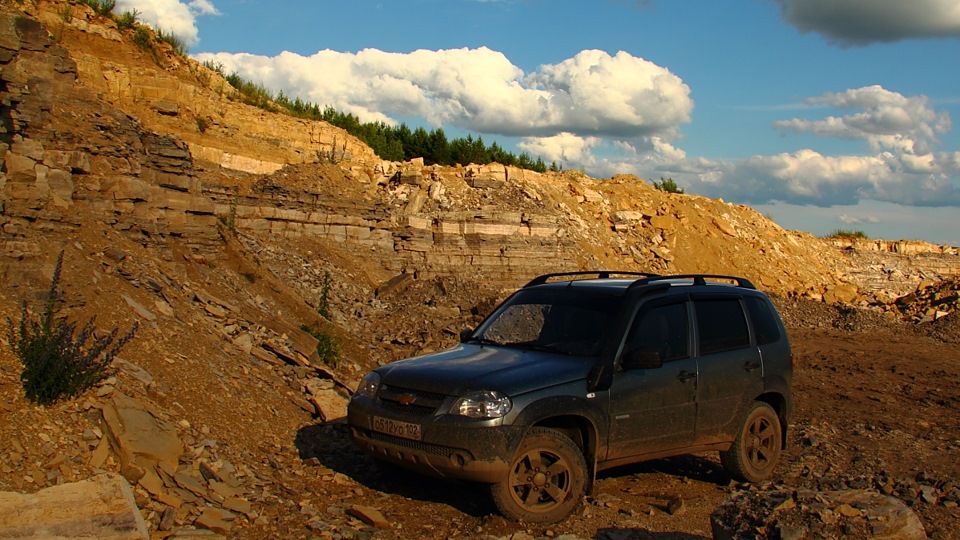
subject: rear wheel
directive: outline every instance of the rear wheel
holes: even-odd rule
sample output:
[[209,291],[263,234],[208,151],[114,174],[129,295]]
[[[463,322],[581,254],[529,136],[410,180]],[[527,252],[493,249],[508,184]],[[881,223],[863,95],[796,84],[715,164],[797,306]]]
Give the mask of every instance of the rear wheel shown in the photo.
[[775,411],[769,404],[756,401],[749,411],[735,441],[728,451],[720,452],[721,462],[724,468],[735,480],[754,483],[768,479],[772,474],[782,450],[782,433],[779,419]]
[[492,497],[500,512],[512,519],[525,522],[547,524],[561,521],[574,512],[586,491],[587,467],[581,451],[569,438],[551,429],[534,427],[520,445],[506,478],[491,486]]

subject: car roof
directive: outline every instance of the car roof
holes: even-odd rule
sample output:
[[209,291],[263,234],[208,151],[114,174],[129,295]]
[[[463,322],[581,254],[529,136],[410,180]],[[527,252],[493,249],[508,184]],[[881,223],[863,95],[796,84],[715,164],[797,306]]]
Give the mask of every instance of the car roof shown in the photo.
[[584,289],[619,290],[624,291],[637,281],[636,279],[612,278],[606,279],[580,279],[548,282],[546,283],[528,284],[523,288],[552,289],[563,289],[567,288]]
[[756,290],[755,286],[745,278],[734,276],[707,274],[694,274],[662,275],[646,273],[609,271],[573,272],[546,274],[537,277],[526,284],[523,288],[568,288],[606,290],[626,290],[636,287],[657,285],[657,288],[679,286],[694,286],[727,287]]

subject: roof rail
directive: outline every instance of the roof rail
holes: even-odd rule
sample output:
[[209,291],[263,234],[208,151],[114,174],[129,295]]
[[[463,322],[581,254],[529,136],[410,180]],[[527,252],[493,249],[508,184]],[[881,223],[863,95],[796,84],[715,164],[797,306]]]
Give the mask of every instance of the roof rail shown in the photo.
[[737,286],[748,289],[757,289],[747,278],[735,276],[706,274],[682,274],[680,275],[667,275],[653,276],[643,279],[637,280],[629,286],[632,287],[639,286],[658,281],[674,279],[692,279],[694,285],[702,286],[707,284],[706,279],[713,279],[730,280],[736,282]]
[[543,284],[552,278],[585,276],[596,276],[596,279],[608,279],[614,276],[626,276],[639,277],[649,279],[654,279],[661,276],[651,273],[623,271],[600,270],[596,271],[586,271],[568,272],[544,274],[533,279],[522,288]]

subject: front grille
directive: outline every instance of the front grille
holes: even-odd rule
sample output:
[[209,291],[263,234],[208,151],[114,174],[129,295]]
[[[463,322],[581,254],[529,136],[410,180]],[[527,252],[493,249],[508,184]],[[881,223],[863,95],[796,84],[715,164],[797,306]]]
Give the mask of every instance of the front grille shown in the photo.
[[406,414],[420,416],[428,416],[433,414],[435,410],[434,407],[414,405],[404,405],[395,401],[391,401],[381,398],[381,405],[384,410],[402,414]]
[[378,396],[384,409],[401,414],[420,416],[428,416],[434,414],[438,408],[442,405],[446,398],[444,394],[400,388],[385,385],[380,388]]

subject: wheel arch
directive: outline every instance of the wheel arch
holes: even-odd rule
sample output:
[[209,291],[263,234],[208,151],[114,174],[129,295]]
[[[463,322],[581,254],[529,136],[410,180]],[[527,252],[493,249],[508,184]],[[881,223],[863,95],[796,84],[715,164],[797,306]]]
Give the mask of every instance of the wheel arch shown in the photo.
[[596,453],[597,445],[597,432],[596,428],[588,418],[579,415],[569,414],[544,418],[534,423],[533,426],[549,428],[557,431],[563,434],[572,440],[581,450],[587,460],[592,460]]
[[763,402],[771,406],[777,414],[781,429],[781,444],[782,448],[786,448],[788,436],[787,432],[789,417],[789,402],[783,394],[775,392],[768,392],[757,397],[755,401]]
[[599,442],[598,427],[587,417],[574,414],[566,414],[544,418],[534,423],[531,427],[540,427],[554,430],[571,439],[580,450],[588,467],[588,481],[587,492],[592,494],[597,470],[597,461]]

